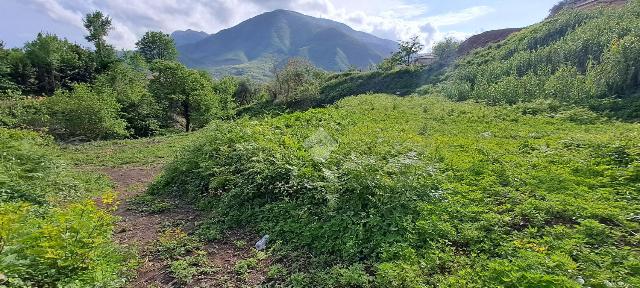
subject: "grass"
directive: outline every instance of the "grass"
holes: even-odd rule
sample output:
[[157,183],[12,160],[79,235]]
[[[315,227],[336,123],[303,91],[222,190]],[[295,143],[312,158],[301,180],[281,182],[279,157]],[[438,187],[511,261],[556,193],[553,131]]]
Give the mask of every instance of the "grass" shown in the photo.
[[75,145],[68,144],[62,145],[62,157],[72,164],[76,166],[108,167],[125,166],[139,166],[163,164],[172,159],[179,149],[181,147],[189,142],[193,134],[182,133],[173,135],[127,140],[98,141]]
[[640,286],[639,224],[636,217],[640,208],[636,195],[640,186],[640,131],[639,125],[601,119],[586,109],[554,113],[530,113],[531,106],[491,107],[473,103],[455,103],[436,96],[399,98],[388,95],[367,95],[344,99],[331,107],[258,120],[244,119],[233,122],[216,122],[193,138],[193,143],[169,164],[164,174],[151,188],[152,193],[188,199],[213,212],[220,229],[245,228],[283,243],[289,254],[279,261],[290,275],[273,283],[296,287],[347,286],[416,287],[433,286],[456,287],[579,287],[578,276],[590,287],[605,287],[606,283],[616,283],[620,287]]

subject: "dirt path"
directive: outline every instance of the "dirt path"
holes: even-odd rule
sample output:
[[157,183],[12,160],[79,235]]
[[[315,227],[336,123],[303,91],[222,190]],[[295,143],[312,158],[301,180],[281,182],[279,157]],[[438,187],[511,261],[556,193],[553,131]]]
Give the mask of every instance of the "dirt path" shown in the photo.
[[118,200],[120,204],[114,214],[122,218],[117,224],[115,237],[117,242],[123,246],[132,248],[138,252],[141,263],[134,279],[129,283],[128,287],[256,287],[266,279],[266,269],[270,263],[269,259],[260,259],[255,266],[249,267],[248,272],[238,273],[238,263],[243,260],[255,258],[256,252],[251,247],[258,236],[247,233],[234,232],[225,234],[221,239],[212,243],[202,243],[200,250],[206,253],[206,264],[211,267],[204,273],[199,273],[192,279],[188,281],[181,281],[172,274],[168,261],[158,255],[157,248],[158,241],[164,231],[171,228],[177,228],[190,234],[205,217],[198,211],[189,205],[173,202],[170,209],[164,209],[159,212],[142,211],[132,200],[143,194],[148,186],[161,171],[162,166],[143,167],[105,168],[97,170],[110,177],[115,184],[118,192]]

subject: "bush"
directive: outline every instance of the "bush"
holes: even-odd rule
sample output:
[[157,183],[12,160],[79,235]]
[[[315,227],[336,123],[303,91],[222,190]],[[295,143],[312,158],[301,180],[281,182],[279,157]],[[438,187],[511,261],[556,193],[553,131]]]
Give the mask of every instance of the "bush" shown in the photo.
[[128,136],[125,121],[119,118],[119,113],[120,105],[118,104],[114,95],[109,93],[104,94],[95,92],[88,85],[80,84],[74,87],[72,91],[59,91],[53,96],[46,99],[45,104],[50,120],[50,132],[59,138],[67,140],[74,139],[91,140],[121,138]]
[[[313,256],[297,256],[282,262],[292,273],[287,284],[316,288],[332,281],[363,284],[366,278],[381,287],[419,287],[423,286],[466,287],[573,287],[578,276],[585,280],[585,284],[595,288],[606,280],[624,287],[632,287],[640,282],[633,266],[640,257],[633,247],[637,241],[638,222],[629,217],[640,207],[628,195],[638,186],[637,168],[640,156],[637,144],[638,126],[601,120],[587,125],[575,125],[585,118],[579,110],[558,118],[525,115],[517,108],[493,108],[471,103],[457,104],[433,97],[413,98],[371,95],[344,99],[330,107],[255,121],[241,120],[234,123],[215,122],[203,131],[197,140],[166,168],[165,173],[150,188],[153,193],[189,199],[212,211],[219,229],[246,228],[286,244],[289,249]],[[553,102],[540,109],[553,109]]]
[[34,98],[17,97],[12,99],[4,100],[0,100],[0,127],[42,130],[46,128],[48,122],[48,118],[42,99]]
[[[130,266],[126,255],[112,242],[113,224],[115,220],[108,212],[98,208],[90,198],[110,192],[107,181],[77,172],[67,170],[64,165],[53,156],[59,153],[53,149],[51,140],[41,138],[35,133],[0,128],[0,147],[3,153],[0,157],[0,268],[2,277],[0,285],[12,287],[117,287],[123,284],[126,276],[125,272]],[[107,208],[110,203],[103,203]]]

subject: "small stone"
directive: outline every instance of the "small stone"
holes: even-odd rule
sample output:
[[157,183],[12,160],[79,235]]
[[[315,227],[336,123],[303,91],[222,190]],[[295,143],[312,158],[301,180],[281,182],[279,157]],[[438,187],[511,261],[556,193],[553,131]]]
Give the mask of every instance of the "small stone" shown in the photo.
[[483,133],[482,132],[481,136],[487,138],[491,137],[494,135],[490,132],[488,131]]
[[256,242],[255,246],[256,250],[261,251],[265,249],[266,249],[267,243],[268,243],[269,235],[265,235],[257,242]]
[[585,280],[580,276],[578,276],[575,281],[579,284],[581,285],[585,284]]
[[606,287],[614,287],[614,283],[613,285],[610,281],[606,280],[603,282]]

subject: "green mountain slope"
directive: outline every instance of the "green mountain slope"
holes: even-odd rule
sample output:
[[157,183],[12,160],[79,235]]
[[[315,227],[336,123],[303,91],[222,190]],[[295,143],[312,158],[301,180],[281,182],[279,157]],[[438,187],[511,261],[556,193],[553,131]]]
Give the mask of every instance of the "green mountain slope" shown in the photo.
[[210,36],[208,33],[200,31],[196,31],[189,29],[188,30],[180,31],[175,31],[171,34],[171,38],[173,38],[177,47],[181,46],[194,43],[200,41],[209,36]]
[[356,31],[345,25],[334,21],[307,16],[296,12],[284,10],[277,10],[272,12],[265,13],[245,21],[236,26],[221,31],[196,42],[179,46],[180,60],[191,67],[214,70],[221,67],[231,69],[240,65],[277,61],[287,57],[300,56],[307,57],[313,64],[326,70],[333,71],[344,70],[352,66],[364,68],[379,62],[394,51],[397,45],[395,42],[378,38],[372,35]]
[[640,1],[631,1],[625,7],[595,9],[584,11],[566,11],[539,24],[534,25],[512,35],[504,41],[484,49],[478,50],[460,61],[440,87],[440,92],[452,99],[461,100],[471,99],[491,104],[510,104],[543,100],[589,107],[596,111],[609,113],[618,117],[632,119],[640,119],[640,100],[635,93],[640,89],[640,26]]

